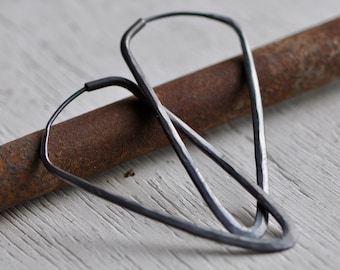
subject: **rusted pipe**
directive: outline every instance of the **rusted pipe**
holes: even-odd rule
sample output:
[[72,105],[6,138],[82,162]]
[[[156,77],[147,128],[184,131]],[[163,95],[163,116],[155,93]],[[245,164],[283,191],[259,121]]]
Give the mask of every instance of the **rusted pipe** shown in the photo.
[[[133,98],[128,98],[56,125],[53,130],[50,147],[51,159],[61,167],[83,177],[91,176],[123,162],[133,159],[163,146],[168,143],[156,120],[145,107]],[[255,50],[254,57],[259,77],[264,105],[268,106],[287,99],[305,91],[326,84],[340,76],[340,17],[332,21]],[[172,111],[199,132],[212,128],[249,113],[250,106],[244,77],[241,56],[209,67],[157,87],[157,92],[163,103]],[[34,133],[0,146],[0,210],[6,209],[23,201],[31,199],[63,186],[63,182],[51,175],[44,167],[39,158],[41,131]]]

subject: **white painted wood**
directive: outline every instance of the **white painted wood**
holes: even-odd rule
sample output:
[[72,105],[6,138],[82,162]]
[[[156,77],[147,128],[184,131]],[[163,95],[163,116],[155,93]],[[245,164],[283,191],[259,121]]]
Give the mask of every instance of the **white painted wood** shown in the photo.
[[[340,82],[335,83],[265,110],[265,115],[272,195],[286,210],[296,223],[299,236],[298,244],[291,250],[273,254],[255,254],[244,250],[202,240],[135,215],[102,201],[74,188],[65,188],[0,213],[0,269],[262,269],[337,269],[339,264],[340,236],[340,184],[339,179],[340,165]],[[64,99],[88,81],[109,75],[131,76],[120,55],[119,43],[122,32],[138,18],[172,10],[198,10],[222,13],[233,17],[242,25],[253,48],[317,24],[339,15],[340,5],[338,0],[308,1],[234,1],[192,0],[184,2],[177,0],[164,2],[148,0],[142,1],[4,1],[0,5],[0,140],[1,144],[42,128],[50,115]],[[233,35],[222,27],[199,20],[189,20],[190,28],[181,27],[181,19],[172,24],[164,22],[146,29],[134,44],[134,49],[154,85],[158,84],[239,53],[238,47]],[[170,148],[166,148],[149,155],[114,168],[94,178],[105,187],[172,214],[214,226],[219,226],[208,212]],[[219,147],[249,176],[254,176],[250,119],[246,118],[220,127],[204,135]],[[243,221],[250,222],[255,202],[234,183],[191,147],[192,152],[224,205]],[[125,96],[126,92],[110,90],[89,96],[74,104],[62,118],[68,118]],[[124,173],[133,167],[136,176],[124,178]],[[162,35],[163,29],[167,29],[167,35]]]

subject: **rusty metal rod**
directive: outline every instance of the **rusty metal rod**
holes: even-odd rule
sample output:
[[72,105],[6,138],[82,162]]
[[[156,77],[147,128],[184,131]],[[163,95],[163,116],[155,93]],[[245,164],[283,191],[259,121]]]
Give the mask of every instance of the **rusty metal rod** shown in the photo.
[[[135,158],[166,145],[168,142],[155,118],[148,109],[134,98],[127,98],[56,125],[51,133],[50,157],[57,165],[82,177],[87,177],[103,171],[113,166]],[[255,50],[254,57],[259,77],[264,105],[268,106],[290,98],[308,90],[316,88],[332,81],[340,76],[340,17],[332,21]],[[163,104],[199,132],[204,131],[250,113],[250,105],[241,57],[236,57],[185,76],[157,87],[156,90]],[[39,158],[39,150],[42,131],[36,132],[0,146],[0,210],[4,210],[21,202],[38,197],[64,185],[62,181],[51,175],[45,168]]]

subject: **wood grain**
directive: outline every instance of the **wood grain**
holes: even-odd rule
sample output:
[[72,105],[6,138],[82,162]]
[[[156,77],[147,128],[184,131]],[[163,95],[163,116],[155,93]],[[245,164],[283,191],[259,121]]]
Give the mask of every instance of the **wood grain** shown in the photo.
[[[295,249],[275,254],[255,254],[195,238],[132,214],[72,188],[66,188],[0,213],[0,254],[1,269],[260,269],[336,269],[339,265],[340,233],[339,191],[340,129],[340,83],[335,83],[265,111],[272,196],[285,208],[298,226],[299,239]],[[218,3],[211,1],[172,1],[162,5],[157,1],[146,0],[141,3],[118,1],[45,2],[3,1],[0,11],[0,124],[0,144],[4,143],[43,127],[48,117],[61,101],[86,81],[112,74],[129,76],[118,50],[119,39],[124,29],[139,17],[175,9],[208,10],[231,15],[240,22],[246,32],[252,47],[256,47],[326,20],[338,15],[339,3],[335,1],[268,1],[225,1]],[[96,182],[118,193],[125,194],[150,206],[209,225],[218,226],[206,209],[190,181],[185,174],[171,149],[167,148],[114,168],[94,178]],[[152,81],[156,85],[219,60],[237,53],[236,47],[226,37],[220,42],[213,38],[220,31],[193,21],[191,27],[196,28],[198,35],[173,25],[161,25],[169,28],[168,35],[184,35],[198,47],[198,51],[179,42],[173,44],[158,42],[161,26],[144,35],[153,37],[155,47],[151,50],[140,42],[137,47]],[[204,134],[209,140],[223,149],[228,157],[251,178],[254,174],[250,118],[245,118]],[[233,181],[222,174],[192,147],[190,149],[223,204],[242,220],[249,223],[254,209],[254,203]],[[120,98],[127,94],[106,92],[83,100],[64,114],[64,119]],[[124,174],[132,168],[136,174],[132,177],[124,178]],[[154,51],[165,57],[160,60],[158,55],[152,57]],[[202,36],[210,37],[202,41]],[[276,224],[270,226],[275,231]]]

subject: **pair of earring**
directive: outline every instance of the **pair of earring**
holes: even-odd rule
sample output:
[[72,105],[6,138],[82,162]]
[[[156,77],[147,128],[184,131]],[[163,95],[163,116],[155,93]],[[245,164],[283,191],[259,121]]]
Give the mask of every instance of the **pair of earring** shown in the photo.
[[[134,212],[199,237],[230,245],[261,251],[272,252],[287,249],[293,246],[295,242],[293,225],[286,214],[271,198],[268,194],[268,172],[262,106],[260,91],[257,75],[251,51],[244,35],[240,28],[232,19],[220,15],[195,12],[171,12],[139,20],[129,28],[123,36],[121,42],[121,49],[123,56],[137,83],[121,77],[110,77],[87,83],[79,90],[62,103],[49,120],[45,128],[42,138],[40,155],[43,162],[49,171],[70,184],[82,188],[86,191]],[[126,89],[151,108],[180,160],[205,202],[214,215],[221,223],[227,231],[222,231],[204,227],[188,221],[147,208],[137,202],[116,194],[111,193],[84,179],[59,168],[50,161],[48,147],[52,124],[65,107],[84,92],[89,92],[109,86],[119,86]],[[210,144],[179,118],[165,107],[161,103],[131,51],[130,44],[133,37],[147,24],[156,20],[174,16],[197,16],[215,20],[230,26],[238,35],[243,54],[245,71],[248,82],[253,123],[257,184],[249,181],[238,172],[223,158],[223,154]],[[189,140],[233,178],[257,200],[257,209],[253,224],[249,227],[239,223],[233,215],[222,206],[205,181],[179,134],[179,132]],[[281,236],[268,239],[262,239],[267,229],[269,213],[280,224],[282,231]]]

